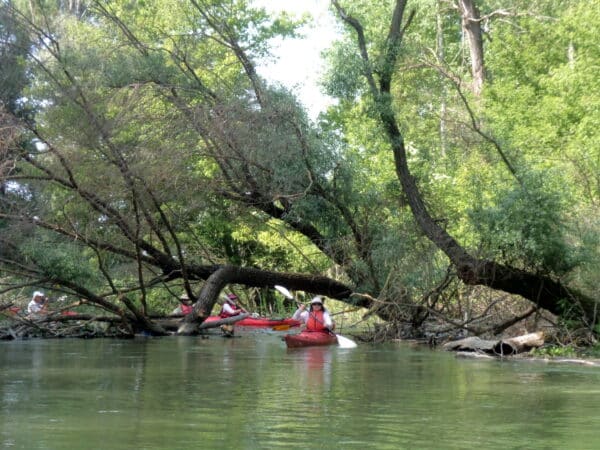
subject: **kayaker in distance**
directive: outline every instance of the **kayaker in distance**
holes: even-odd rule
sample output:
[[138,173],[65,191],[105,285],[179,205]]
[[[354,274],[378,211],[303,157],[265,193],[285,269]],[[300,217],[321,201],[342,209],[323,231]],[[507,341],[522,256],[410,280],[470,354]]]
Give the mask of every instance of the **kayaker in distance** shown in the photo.
[[48,312],[48,304],[49,300],[43,292],[37,291],[33,293],[32,299],[28,305],[27,309],[29,314],[34,316],[38,315],[47,314]]
[[322,297],[316,296],[311,300],[309,309],[307,312],[305,304],[300,304],[293,316],[293,319],[302,321],[306,326],[306,331],[333,331],[335,328],[335,324],[326,308],[324,307]]
[[227,294],[225,302],[222,307],[219,315],[221,318],[225,318],[235,316],[244,313],[248,313],[245,309],[238,305],[237,302],[238,297],[234,294]]
[[193,308],[193,304],[189,297],[185,292],[179,297],[180,305],[175,308],[171,313],[173,315],[186,315],[192,312]]

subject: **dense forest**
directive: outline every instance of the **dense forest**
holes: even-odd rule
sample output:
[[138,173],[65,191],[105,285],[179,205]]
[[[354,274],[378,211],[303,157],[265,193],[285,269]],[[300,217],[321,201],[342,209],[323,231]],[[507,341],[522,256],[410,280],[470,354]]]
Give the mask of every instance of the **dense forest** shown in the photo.
[[224,289],[236,291],[248,305],[262,310],[282,301],[274,285],[337,299],[387,323],[388,336],[421,335],[430,318],[447,324],[447,329],[499,333],[512,324],[546,311],[566,328],[597,332],[600,267],[600,49],[595,31],[600,28],[600,0],[442,0],[330,1],[339,37],[322,56],[328,66],[320,87],[336,102],[313,121],[291,88],[258,75],[276,42],[320,31],[310,27],[310,18],[270,14],[246,0],[69,0],[2,0],[0,10],[0,303],[4,308],[26,301],[37,288],[82,306],[89,319],[113,320],[130,332],[171,333],[154,318],[172,310],[183,292],[194,301],[194,312],[181,319],[174,332],[195,334]]

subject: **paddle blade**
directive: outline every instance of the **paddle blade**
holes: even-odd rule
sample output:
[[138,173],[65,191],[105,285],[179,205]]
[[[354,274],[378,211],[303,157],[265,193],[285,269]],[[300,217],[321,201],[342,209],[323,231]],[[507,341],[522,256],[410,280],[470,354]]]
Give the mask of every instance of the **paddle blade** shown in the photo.
[[357,344],[352,340],[341,335],[337,334],[336,334],[339,347],[342,348],[353,348],[357,347]]
[[294,297],[288,289],[284,287],[279,285],[275,285],[274,288],[288,299],[294,299]]

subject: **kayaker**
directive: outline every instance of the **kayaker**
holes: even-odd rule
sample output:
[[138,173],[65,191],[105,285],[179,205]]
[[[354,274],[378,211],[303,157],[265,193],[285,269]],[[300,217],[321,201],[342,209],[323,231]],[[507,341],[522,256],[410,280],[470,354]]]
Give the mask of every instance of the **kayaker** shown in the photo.
[[173,315],[186,315],[192,312],[193,308],[193,304],[186,292],[179,297],[180,305],[175,308],[171,313]]
[[47,311],[48,303],[48,299],[42,291],[36,291],[33,293],[32,300],[29,302],[27,310],[30,315],[36,315],[47,314],[48,310]]
[[227,294],[226,299],[223,305],[219,314],[220,318],[225,318],[235,316],[244,313],[248,312],[243,308],[237,304],[238,297],[234,294]]
[[[194,305],[190,299],[190,297],[185,293],[184,293],[179,296],[179,306],[173,312],[176,314],[188,314],[192,312],[194,308]],[[174,312],[178,310],[180,311],[176,312]]]
[[299,307],[294,314],[292,318],[304,322],[307,331],[333,331],[335,328],[335,324],[326,308],[324,307],[322,297],[316,296],[311,300],[309,309],[307,312],[305,304],[300,304]]

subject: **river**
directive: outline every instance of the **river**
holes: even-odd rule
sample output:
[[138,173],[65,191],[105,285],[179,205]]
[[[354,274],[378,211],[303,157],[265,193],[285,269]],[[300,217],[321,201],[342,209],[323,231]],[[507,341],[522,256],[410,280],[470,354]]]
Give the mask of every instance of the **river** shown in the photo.
[[600,394],[600,368],[527,361],[486,361],[457,358],[454,354],[401,344],[361,345],[353,349],[330,347],[287,350],[278,332],[238,333],[235,338],[209,337],[142,338],[130,340],[34,340],[0,343],[0,447],[7,449],[275,449],[595,449],[600,447]]

